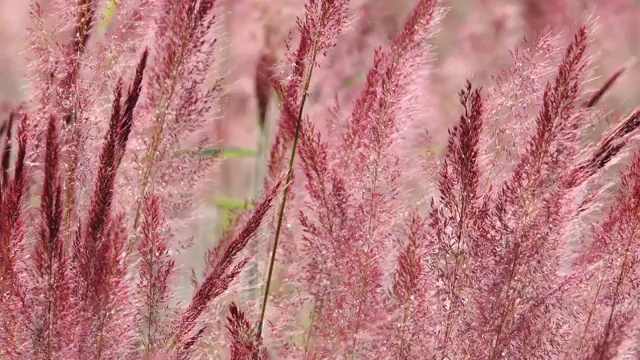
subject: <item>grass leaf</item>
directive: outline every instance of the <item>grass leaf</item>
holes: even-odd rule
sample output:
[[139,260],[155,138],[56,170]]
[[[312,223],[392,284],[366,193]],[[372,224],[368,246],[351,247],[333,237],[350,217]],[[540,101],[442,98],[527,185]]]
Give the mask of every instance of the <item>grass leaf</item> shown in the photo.
[[251,203],[246,203],[245,199],[237,199],[225,197],[221,197],[214,200],[215,206],[220,209],[231,210],[238,210],[251,209],[252,207]]
[[229,148],[206,148],[200,152],[200,157],[217,157],[223,159],[229,159],[247,157],[252,157],[256,155],[256,151],[251,149]]

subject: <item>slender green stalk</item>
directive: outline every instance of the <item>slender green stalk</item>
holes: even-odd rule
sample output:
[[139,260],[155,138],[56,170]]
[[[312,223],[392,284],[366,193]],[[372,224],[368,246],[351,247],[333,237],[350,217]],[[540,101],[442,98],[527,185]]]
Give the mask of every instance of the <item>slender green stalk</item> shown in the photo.
[[283,199],[279,210],[278,219],[275,236],[270,261],[264,293],[262,301],[260,317],[258,325],[258,336],[260,337],[262,333],[266,308],[274,267],[276,254],[283,221],[287,197],[293,173],[293,166],[295,158],[301,125],[304,106],[306,102],[312,73],[315,62],[315,54],[310,64],[310,68],[305,81],[301,102],[297,118],[296,127],[293,142],[286,179],[283,191]]
[[[620,290],[622,286],[629,269],[627,269],[631,256],[632,249],[633,249],[636,237],[636,225],[635,223],[631,230],[631,235],[626,245],[625,253],[616,284],[613,299],[607,323],[604,332],[599,359],[602,360],[605,358],[607,347],[611,333],[611,331],[613,324],[616,308],[620,299]],[[637,210],[634,218],[638,218]]]
[[320,303],[319,307],[317,303],[314,303],[314,307],[311,313],[311,315],[309,327],[305,345],[305,356],[309,353],[311,340],[313,335],[314,323],[317,318],[317,314],[321,312],[323,307],[323,298],[321,298],[319,302],[321,302]]

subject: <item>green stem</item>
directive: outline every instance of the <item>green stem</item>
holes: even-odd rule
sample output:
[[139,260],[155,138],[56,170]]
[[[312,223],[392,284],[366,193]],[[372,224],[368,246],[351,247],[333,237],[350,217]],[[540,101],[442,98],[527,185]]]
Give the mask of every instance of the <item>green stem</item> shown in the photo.
[[305,82],[300,106],[297,118],[296,126],[286,179],[285,186],[283,192],[283,199],[279,210],[277,226],[268,271],[267,278],[262,303],[260,317],[258,325],[258,336],[261,337],[262,335],[264,320],[268,298],[273,272],[278,244],[282,226],[287,197],[293,173],[293,166],[298,142],[302,119],[304,106],[306,102],[312,73],[315,62],[315,55],[311,62],[309,71]]
[[[620,299],[620,291],[628,271],[627,267],[631,256],[631,251],[635,241],[636,235],[636,226],[634,225],[631,231],[631,234],[625,250],[625,254],[616,283],[613,300],[608,319],[604,332],[604,339],[602,343],[599,360],[603,360],[606,354],[607,346],[613,324],[615,312],[617,306]],[[637,218],[638,215],[636,211],[634,218]]]

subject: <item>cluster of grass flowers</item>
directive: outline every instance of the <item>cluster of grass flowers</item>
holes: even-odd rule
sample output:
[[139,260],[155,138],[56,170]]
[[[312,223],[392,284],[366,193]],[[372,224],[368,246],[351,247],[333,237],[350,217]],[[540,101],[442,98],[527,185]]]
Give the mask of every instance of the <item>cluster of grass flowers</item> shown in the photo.
[[[429,44],[445,11],[441,0],[419,0],[390,42],[372,53],[373,62],[348,105],[338,95],[320,119],[307,114],[320,64],[346,34],[352,20],[350,0],[309,0],[286,44],[286,55],[280,64],[268,49],[260,53],[255,82],[261,135],[268,135],[269,121],[275,121],[275,134],[260,144],[264,162],[254,177],[255,199],[243,207],[203,255],[204,269],[185,276],[184,252],[191,244],[184,225],[197,216],[198,201],[223,153],[210,126],[225,95],[224,80],[216,77],[218,19],[223,13],[215,0],[55,0],[46,10],[33,0],[29,33],[29,99],[10,110],[0,128],[0,359],[188,359],[205,358],[256,359],[611,359],[640,357],[638,300],[640,215],[640,149],[637,142],[640,109],[617,119],[598,106],[625,71],[624,67],[599,84],[589,81],[593,69],[590,39],[593,23],[580,27],[566,44],[547,33],[511,52],[514,63],[482,87],[468,81],[457,95],[460,113],[439,159],[406,151],[425,111],[432,51]],[[270,119],[270,97],[278,98],[278,118]],[[606,120],[612,123],[600,134],[592,129]]]

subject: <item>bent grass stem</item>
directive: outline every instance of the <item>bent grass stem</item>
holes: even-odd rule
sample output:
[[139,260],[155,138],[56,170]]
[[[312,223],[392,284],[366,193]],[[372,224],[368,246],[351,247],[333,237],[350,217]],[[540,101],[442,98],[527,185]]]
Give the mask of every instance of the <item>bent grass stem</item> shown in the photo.
[[262,336],[265,314],[275,261],[276,254],[282,226],[288,193],[293,174],[293,168],[300,131],[304,107],[308,96],[308,91],[315,61],[315,53],[314,53],[307,76],[305,80],[300,106],[296,122],[296,127],[291,152],[285,184],[284,185],[282,202],[279,209],[278,218],[274,242],[273,244],[266,282],[262,302],[258,327],[258,339]]

